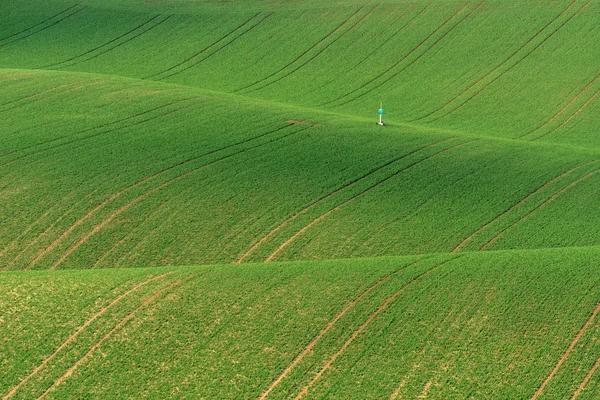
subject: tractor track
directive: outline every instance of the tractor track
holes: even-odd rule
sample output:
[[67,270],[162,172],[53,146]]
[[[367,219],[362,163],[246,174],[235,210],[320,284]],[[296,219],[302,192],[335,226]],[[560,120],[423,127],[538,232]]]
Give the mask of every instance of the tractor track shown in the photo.
[[466,88],[460,93],[453,98],[436,109],[421,117],[415,119],[410,122],[418,121],[424,119],[445,108],[455,101],[459,98],[466,94],[467,92],[480,83],[491,74],[496,71],[502,66],[508,62],[545,30],[553,23],[572,7],[576,3],[574,1],[569,5],[538,31],[528,40],[507,58],[495,67]]
[[600,167],[588,173],[582,177],[572,182],[560,190],[556,192],[549,197],[544,201],[521,217],[521,218],[499,232],[493,237],[486,242],[479,250],[485,250],[488,246],[492,244],[504,233],[511,228],[518,224],[524,220],[536,211],[544,206],[566,191],[580,182],[597,173],[600,172]]
[[366,295],[381,284],[397,273],[425,259],[425,258],[416,260],[411,263],[402,266],[375,281],[365,289],[356,297],[345,305],[343,309],[337,313],[317,335],[313,337],[310,343],[302,349],[298,355],[294,359],[272,383],[261,394],[257,399],[262,400],[266,398],[270,393],[304,357],[308,354],[321,338],[323,336],[329,331],[330,331],[337,321],[341,318],[359,301]]
[[321,104],[322,105],[328,105],[337,102],[350,96],[372,83],[376,81],[400,64],[405,60],[412,54],[418,50],[434,35],[438,32],[451,21],[471,3],[468,2],[463,6],[429,34],[419,43],[414,47],[407,53],[391,66],[385,70],[357,88],[335,99]]
[[317,374],[311,379],[309,383],[304,386],[295,398],[297,400],[303,397],[314,384],[331,366],[340,355],[349,347],[352,342],[370,323],[378,314],[382,311],[405,289],[418,280],[447,263],[461,257],[459,256],[444,261],[437,264],[416,276],[403,285],[381,303],[376,310],[372,312],[358,328],[353,331],[351,335],[335,354],[334,353],[321,368]]
[[473,238],[477,234],[482,231],[494,222],[499,219],[510,211],[524,202],[532,196],[546,187],[555,181],[572,172],[582,167],[600,160],[593,160],[574,167],[556,176],[545,182],[534,190],[502,212],[470,234],[453,248],[450,252],[453,253],[459,250],[462,246]]
[[587,7],[591,0],[586,3],[578,10],[574,14],[570,16],[531,50],[518,60],[515,63],[499,74],[478,90],[471,96],[454,108],[439,116],[430,120],[429,122],[433,122],[443,118],[453,113],[467,104],[495,82],[513,69],[544,44],[548,40],[551,38],[561,29],[576,16]]
[[389,175],[385,178],[373,184],[367,188],[347,199],[324,213],[323,213],[296,232],[281,244],[272,252],[267,257],[263,262],[269,262],[282,250],[299,236],[311,227],[322,220],[335,211],[341,208],[347,204],[360,197],[400,174],[413,167],[436,156],[437,155],[461,146],[476,142],[478,139],[472,141],[460,143],[438,151],[432,154],[412,163]]
[[199,273],[193,273],[184,278],[178,279],[163,288],[160,289],[145,299],[135,308],[123,318],[108,332],[99,340],[91,346],[89,350],[72,365],[43,392],[38,398],[38,400],[44,397],[72,374],[77,367],[83,362],[115,332],[125,325],[142,307],[154,301],[158,296],[184,281],[190,279],[191,277],[200,274]]
[[76,4],[72,6],[38,23],[23,30],[6,37],[0,39],[0,43],[6,40],[19,35],[35,28],[48,22],[61,15],[78,6],[80,6],[80,4]]
[[87,319],[83,324],[76,328],[72,334],[68,336],[66,340],[61,343],[52,354],[44,358],[42,362],[33,369],[31,373],[24,378],[5,395],[1,400],[6,400],[13,396],[17,390],[46,365],[64,348],[70,343],[86,328],[95,320],[103,314],[110,308],[131,293],[150,282],[163,277],[173,272],[172,271],[158,275],[155,275],[136,285],[132,288],[121,294],[114,299],[108,304],[104,306],[97,312]]
[[452,137],[445,139],[424,146],[398,157],[392,159],[370,170],[366,173],[357,178],[354,179],[310,203],[300,210],[296,212],[272,229],[254,244],[241,256],[237,259],[235,263],[240,263],[271,236],[286,224],[294,219],[299,215],[305,212],[314,206],[350,186],[380,170],[392,164],[417,152],[455,138]]

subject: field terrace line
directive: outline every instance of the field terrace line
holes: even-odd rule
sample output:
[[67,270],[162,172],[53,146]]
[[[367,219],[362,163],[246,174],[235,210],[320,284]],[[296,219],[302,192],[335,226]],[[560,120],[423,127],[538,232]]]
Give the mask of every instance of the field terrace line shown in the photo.
[[382,184],[405,171],[437,155],[461,146],[476,142],[478,140],[472,140],[472,141],[460,143],[438,151],[399,170],[393,173],[382,180],[377,182],[361,192],[342,202],[316,218],[295,233],[274,250],[263,262],[269,262],[282,250],[299,236],[311,227],[322,220],[335,211],[336,211],[357,198],[380,186]]

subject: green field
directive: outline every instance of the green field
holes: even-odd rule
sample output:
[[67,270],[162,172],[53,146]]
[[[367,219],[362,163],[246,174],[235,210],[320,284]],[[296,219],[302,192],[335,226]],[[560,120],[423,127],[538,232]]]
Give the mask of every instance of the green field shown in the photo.
[[[600,397],[599,292],[600,238],[600,37],[598,0],[530,2],[492,0],[484,2],[402,0],[325,2],[317,1],[101,0],[28,2],[5,0],[0,15],[0,334],[1,398],[440,398],[595,398]],[[385,127],[375,124],[380,101],[385,109]]]

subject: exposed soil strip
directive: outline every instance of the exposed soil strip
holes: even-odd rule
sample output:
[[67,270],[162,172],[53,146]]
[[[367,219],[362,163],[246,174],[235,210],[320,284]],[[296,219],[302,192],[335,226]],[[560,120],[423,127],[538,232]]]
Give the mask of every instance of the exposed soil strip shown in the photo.
[[323,126],[323,124],[308,122],[310,121],[300,120],[287,120],[286,122],[294,124],[306,125],[315,126]]
[[46,30],[73,16],[90,7],[84,6],[76,10],[54,22],[36,31],[30,33],[23,36],[18,37],[11,41],[4,43],[0,44],[0,48],[24,39]]
[[202,54],[207,50],[216,45],[242,28],[260,15],[260,11],[224,36],[197,52],[180,62],[164,70],[149,76],[143,79],[149,79],[168,72],[192,60]]
[[377,167],[339,187],[333,191],[315,200],[283,221],[278,225],[272,229],[264,236],[254,244],[241,256],[237,259],[235,263],[240,263],[271,236],[281,228],[299,215],[305,212],[317,204],[346,188],[382,169],[392,164],[417,152],[444,142],[450,140],[455,139],[453,137],[441,140],[425,146],[412,151],[399,157],[397,157]]
[[108,332],[97,342],[80,358],[59,377],[43,394],[38,397],[39,400],[44,397],[73,373],[74,370],[84,361],[116,331],[125,325],[128,321],[134,317],[135,313],[143,307],[151,302],[164,292],[176,285],[180,284],[185,278],[186,280],[199,273],[195,273],[188,276],[188,277],[176,280],[167,286],[159,290],[147,298],[140,304],[122,319]]
[[138,284],[129,290],[120,295],[108,304],[101,308],[98,312],[93,315],[80,326],[76,328],[74,332],[50,355],[43,360],[39,365],[34,368],[32,372],[11,389],[1,400],[6,400],[13,396],[18,389],[24,384],[57,355],[58,353],[70,343],[86,328],[96,319],[106,312],[110,308],[131,293],[150,282],[172,273],[173,271],[161,274],[153,276]]
[[525,196],[489,221],[473,232],[454,247],[451,251],[451,254],[459,250],[465,243],[469,241],[477,234],[483,230],[491,224],[503,216],[538,192],[543,189],[550,184],[564,176],[586,165],[599,161],[600,160],[594,160],[579,165],[564,172],[547,181],[530,193]]
[[311,380],[307,385],[303,387],[299,393],[295,398],[297,400],[301,398],[307,393],[309,389],[323,374],[326,370],[330,368],[333,363],[346,349],[352,342],[369,324],[379,313],[383,310],[405,289],[413,283],[434,270],[440,267],[449,261],[459,258],[460,256],[442,262],[437,264],[431,268],[421,273],[402,286],[391,295],[382,303],[378,307],[375,311],[371,313],[363,323],[353,332],[349,338],[335,354],[325,363],[321,369]]
[[154,20],[161,15],[155,15],[155,16],[146,21],[123,34],[122,34],[111,40],[91,49],[73,57],[64,60],[56,63],[45,65],[38,68],[48,68],[57,66],[68,63],[72,61],[76,61],[78,59],[105,47],[140,29]]
[[93,235],[102,229],[116,217],[128,209],[140,200],[146,197],[150,194],[192,173],[234,156],[248,151],[283,139],[309,129],[308,127],[283,135],[279,137],[239,151],[212,161],[200,166],[184,172],[156,186],[149,189],[140,195],[136,197],[118,209],[102,222],[96,226],[74,245],[68,250],[54,263],[50,269],[53,270],[67,258],[71,254],[83,244]]
[[177,71],[168,74],[159,78],[159,80],[163,80],[179,74],[188,70],[194,67],[203,62],[226,47],[233,43],[251,31],[266,20],[270,18],[274,13],[273,11],[265,16],[256,23],[232,39],[201,59],[190,63]]
[[307,60],[298,66],[275,79],[259,87],[250,90],[251,92],[262,89],[271,85],[289,76],[305,66],[321,54],[332,45],[352,30],[366,18],[372,14],[379,5],[377,5],[367,13],[351,26],[344,32],[322,48],[318,52],[312,56]]
[[357,95],[351,99],[350,99],[338,104],[337,107],[354,101],[379,88],[391,80],[395,78],[409,68],[414,64],[430,50],[433,48],[455,29],[478,10],[485,2],[481,2],[472,10],[445,32],[426,49],[414,59],[409,63],[398,71],[394,73],[390,76],[379,82],[364,92]]
[[203,157],[231,147],[245,143],[276,132],[291,126],[293,124],[289,124],[284,126],[260,135],[229,145],[210,151],[189,159],[182,161],[143,178],[130,185],[126,186],[99,203],[65,230],[56,239],[36,256],[24,269],[28,269],[32,265],[36,263],[41,257],[50,251],[65,237],[78,226],[86,220],[106,204],[115,199],[125,192],[153,178],[161,175],[173,169]]
[[587,7],[591,0],[590,0],[572,15],[569,17],[547,36],[543,39],[531,50],[505,70],[500,73],[495,77],[478,90],[471,96],[461,103],[456,107],[437,117],[428,122],[433,122],[443,118],[453,113],[468,103],[495,82],[518,65],[545,43],[549,39],[552,37],[562,28],[583,10]]
[[382,283],[397,273],[421,261],[422,260],[416,260],[413,262],[405,265],[382,277],[373,283],[351,301],[337,314],[327,324],[312,340],[296,357],[272,383],[268,387],[257,399],[262,400],[266,398],[270,393],[304,357],[304,356],[310,352],[323,335],[327,333],[340,318],[344,316],[347,311],[351,308],[367,294]]
[[568,118],[559,125],[548,132],[534,139],[534,140],[538,140],[554,132],[562,127],[568,123],[593,101],[600,93],[600,89],[598,89],[589,99]]
[[481,247],[480,250],[485,250],[488,246],[492,244],[505,232],[516,225],[521,222],[532,214],[536,211],[544,206],[550,202],[570,188],[574,186],[580,182],[597,173],[600,172],[600,168],[587,174],[573,182],[568,185],[562,189],[555,193],[543,202],[527,213],[521,218],[499,232]]
[[335,99],[322,104],[323,105],[328,105],[343,99],[350,96],[373,82],[377,80],[386,74],[406,59],[413,53],[420,49],[431,37],[439,31],[466,8],[471,3],[468,2],[452,15],[450,17],[434,30],[418,44],[391,66],[359,87]]
[[558,117],[572,104],[597,80],[600,78],[600,73],[591,81],[574,97],[559,111],[555,114],[548,120],[544,123],[533,130],[532,130],[522,135],[518,138],[522,138],[529,135],[534,133],[542,129],[552,122]]
[[76,4],[42,21],[35,25],[29,27],[23,30],[6,37],[0,39],[0,42],[11,38],[19,35],[26,32],[38,27],[39,26],[45,24],[67,12],[78,6],[80,6],[80,4]]
[[290,62],[282,67],[278,70],[263,78],[250,84],[235,90],[234,89],[234,93],[242,91],[255,85],[261,83],[283,71],[287,68],[293,64],[315,47],[323,42],[329,37],[340,29],[352,18],[360,12],[365,6],[361,6],[352,14],[345,20],[334,29],[327,34],[322,38]]
[[393,173],[387,177],[375,183],[364,190],[344,201],[316,218],[302,228],[285,241],[272,252],[264,261],[267,262],[271,261],[276,255],[299,236],[315,224],[324,219],[333,212],[336,211],[357,198],[380,186],[387,181],[407,170],[439,154],[467,144],[473,143],[478,140],[473,140],[473,141],[461,143],[441,150],[434,153],[399,170]]
[[[543,382],[537,389],[532,396],[531,399],[532,400],[536,399],[542,392],[545,387],[550,381],[556,373],[562,364],[566,359],[590,324],[600,310],[600,302],[595,307],[592,313],[586,320],[578,332],[569,345],[567,349],[560,358],[557,363]],[[579,387],[583,387],[584,381],[581,386]]]
[[600,358],[598,358],[591,369],[588,372],[581,383],[580,383],[575,391],[572,396],[571,399],[572,400],[579,396],[581,392],[589,380],[593,375],[596,370],[600,364]]
[[496,71],[502,66],[508,62],[545,30],[554,22],[572,7],[576,3],[574,1],[564,9],[550,21],[533,35],[533,36],[522,45],[506,59],[484,75],[453,98],[447,102],[436,109],[421,117],[417,118],[412,121],[422,120],[443,109],[461,97],[474,87],[480,83],[491,74]]

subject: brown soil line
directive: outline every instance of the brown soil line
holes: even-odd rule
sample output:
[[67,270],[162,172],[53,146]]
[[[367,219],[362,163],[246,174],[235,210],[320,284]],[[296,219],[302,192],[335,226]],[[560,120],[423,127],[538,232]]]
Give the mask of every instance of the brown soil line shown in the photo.
[[136,312],[140,310],[144,306],[153,301],[157,297],[167,290],[180,283],[185,279],[189,279],[192,275],[197,275],[197,273],[188,275],[188,277],[176,280],[148,297],[122,319],[108,332],[97,342],[91,346],[89,350],[70,367],[58,378],[51,385],[43,394],[38,397],[38,400],[44,397],[73,373],[74,370],[115,332],[131,319],[132,319]]
[[465,243],[472,239],[475,235],[483,230],[488,226],[509,212],[513,209],[550,184],[573,171],[591,163],[598,161],[599,160],[592,160],[594,161],[587,162],[570,169],[553,178],[549,180],[521,199],[502,212],[472,233],[455,246],[450,252],[453,253],[460,249]]
[[600,310],[600,302],[595,307],[592,313],[586,320],[576,335],[570,343],[567,349],[561,356],[557,363],[543,382],[537,389],[532,396],[531,399],[532,400],[536,399],[542,392],[545,387],[550,381],[556,373],[562,364],[566,359],[590,324]]
[[307,393],[309,388],[321,377],[326,370],[330,368],[333,363],[346,349],[351,343],[369,324],[379,313],[383,310],[405,289],[417,280],[451,260],[461,257],[459,256],[442,262],[437,264],[431,268],[418,275],[402,286],[380,304],[376,310],[370,314],[364,322],[356,329],[342,346],[322,367],[320,371],[314,376],[308,384],[304,386],[295,398],[297,400],[301,398]]
[[600,89],[598,89],[591,97],[568,118],[559,125],[550,131],[534,139],[534,140],[538,140],[554,132],[562,127],[568,123],[592,102],[600,93]]
[[[303,131],[309,129],[309,127],[289,133],[278,138],[277,138],[246,149],[241,150],[235,153],[225,156],[184,172],[172,178],[167,180],[160,184],[147,190],[124,205],[114,212],[107,218],[97,225],[67,251],[54,263],[50,269],[53,270],[84,243],[93,235],[102,229],[116,217],[128,209],[140,200],[146,197],[150,194],[172,183],[173,182],[199,170],[239,154],[246,152],[255,148],[263,146]],[[171,169],[175,167],[170,167]]]
[[413,262],[401,267],[394,271],[380,278],[380,279],[373,283],[351,301],[332,319],[328,323],[296,357],[272,383],[268,387],[257,399],[262,400],[266,398],[270,393],[304,357],[308,353],[309,353],[319,340],[323,336],[327,333],[340,318],[344,316],[347,311],[351,308],[367,294],[372,290],[388,279],[393,275],[422,260],[417,260]]
[[508,68],[503,71],[468,98],[456,107],[437,117],[428,122],[433,122],[443,118],[451,114],[460,109],[467,104],[503,76],[509,72],[523,61],[544,44],[548,40],[551,38],[570,21],[588,6],[591,0],[590,0],[569,17],[547,36],[543,39],[530,51]]
[[298,124],[314,126],[323,126],[323,124],[315,123],[303,120],[287,120],[286,122],[294,124]]
[[596,370],[600,364],[600,358],[598,358],[591,369],[588,372],[581,383],[579,384],[577,388],[574,392],[571,398],[571,400],[573,400],[580,395],[581,392],[589,380],[593,375]]
[[76,328],[74,332],[64,341],[60,345],[52,354],[47,357],[37,366],[33,369],[31,373],[24,378],[5,395],[1,400],[6,400],[13,396],[18,389],[24,384],[57,355],[59,352],[71,342],[87,327],[96,319],[104,313],[115,304],[128,295],[143,286],[152,281],[163,277],[171,273],[172,271],[160,275],[156,275],[140,283],[124,293],[120,295],[108,304],[101,308],[98,312],[93,315],[80,326]]
[[431,37],[439,31],[461,12],[471,3],[467,1],[467,3],[452,15],[445,21],[435,29],[420,42],[407,53],[391,66],[365,83],[345,94],[335,99],[322,104],[323,105],[327,105],[336,102],[345,98],[349,96],[382,77],[384,75],[401,63],[413,53],[426,43]]
[[576,1],[574,1],[569,5],[556,16],[549,22],[539,30],[528,40],[507,58],[491,70],[477,80],[466,88],[460,93],[453,98],[436,109],[421,117],[415,119],[412,121],[417,121],[426,118],[439,111],[445,108],[452,103],[465,94],[474,87],[480,83],[491,74],[497,70],[503,65],[513,58],[516,55],[528,44],[532,41],[538,36],[555,21],[574,5]]
[[536,128],[519,137],[520,138],[527,136],[536,132],[542,129],[552,122],[558,117],[572,104],[597,80],[600,78],[600,74],[599,74],[591,81],[580,91],[561,109],[548,120],[544,123]]
[[502,230],[482,246],[479,250],[485,250],[489,245],[493,243],[505,232],[509,229],[513,227],[528,217],[533,213],[547,204],[563,193],[570,188],[578,183],[599,172],[600,172],[600,169],[596,169],[573,182],[568,185],[551,196],[539,205],[537,206],[518,220],[506,228]]
[[297,61],[305,55],[311,50],[317,46],[328,38],[344,26],[347,22],[361,11],[365,6],[361,6],[352,14],[340,24],[335,28],[303,52],[289,63],[280,68],[276,71],[250,84],[235,90],[234,89],[234,93],[241,91],[256,85],[263,82],[268,79],[276,75],[295,63]]
[[310,203],[306,206],[289,217],[268,232],[235,261],[235,263],[240,263],[250,254],[276,232],[286,224],[294,219],[299,215],[305,212],[322,201],[334,195],[344,189],[382,169],[396,162],[417,152],[455,138],[451,137],[446,139],[441,140],[412,151],[402,156],[393,159],[371,170],[359,177],[350,181],[342,186]]
[[328,215],[344,206],[359,197],[376,188],[382,184],[403,172],[439,154],[476,141],[475,139],[474,141],[461,143],[441,150],[409,165],[393,173],[387,177],[379,181],[362,191],[332,208],[319,216],[303,227],[279,246],[263,261],[265,262],[269,262],[282,250],[290,243],[312,226],[327,217]]

